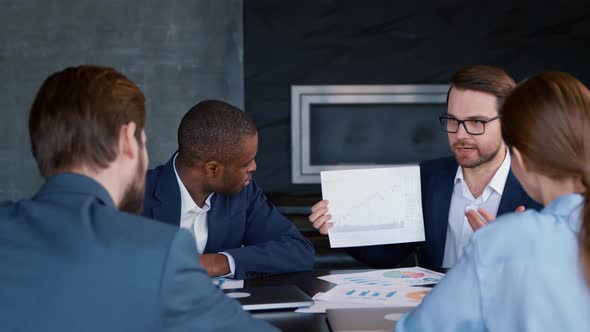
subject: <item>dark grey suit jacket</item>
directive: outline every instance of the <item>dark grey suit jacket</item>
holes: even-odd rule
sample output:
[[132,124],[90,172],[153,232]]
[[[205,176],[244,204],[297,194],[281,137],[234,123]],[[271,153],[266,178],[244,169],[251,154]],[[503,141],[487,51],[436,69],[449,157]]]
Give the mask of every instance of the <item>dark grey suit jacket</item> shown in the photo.
[[255,320],[241,308],[235,300],[228,298],[215,286],[195,258],[198,254],[190,234],[175,227],[118,211],[107,191],[93,179],[79,175],[67,173],[50,177],[33,198],[25,200],[0,204],[0,331],[125,331],[275,331],[273,327],[262,321]]

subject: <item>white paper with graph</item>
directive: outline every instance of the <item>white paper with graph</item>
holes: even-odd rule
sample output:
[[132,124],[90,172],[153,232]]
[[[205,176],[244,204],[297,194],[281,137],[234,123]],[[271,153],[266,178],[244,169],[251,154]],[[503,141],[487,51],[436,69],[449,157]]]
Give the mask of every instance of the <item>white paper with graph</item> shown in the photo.
[[388,286],[366,286],[345,284],[347,285],[338,285],[326,292],[317,296],[318,300],[337,303],[342,302],[368,304],[377,304],[398,307],[410,307],[419,305],[423,299],[433,288],[420,287],[398,286],[394,287]]
[[420,171],[418,166],[405,166],[401,167],[329,171],[321,172],[322,197],[330,202],[328,206],[334,225],[329,231],[330,247],[335,248],[425,241],[421,199]]

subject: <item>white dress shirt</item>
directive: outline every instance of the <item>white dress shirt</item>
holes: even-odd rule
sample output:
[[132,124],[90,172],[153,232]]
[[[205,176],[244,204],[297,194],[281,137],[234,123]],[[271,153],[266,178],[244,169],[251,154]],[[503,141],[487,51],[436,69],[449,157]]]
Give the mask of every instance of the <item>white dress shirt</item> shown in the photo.
[[[207,213],[211,208],[210,201],[214,193],[210,194],[205,201],[204,206],[201,208],[196,204],[178,175],[176,168],[176,158],[178,154],[176,154],[174,158],[174,169],[180,192],[181,202],[180,223],[180,227],[188,230],[194,237],[199,254],[203,254],[205,249],[208,237]],[[235,272],[235,262],[233,258],[230,254],[223,252],[219,252],[227,257],[230,267],[230,273],[223,277],[232,277]]]
[[459,165],[454,181],[454,189],[452,195],[450,206],[445,249],[443,261],[443,268],[451,268],[463,254],[464,248],[474,233],[465,216],[466,211],[483,207],[496,217],[505,185],[510,169],[510,154],[506,148],[506,155],[503,162],[480,196],[475,199],[464,179],[462,167]]

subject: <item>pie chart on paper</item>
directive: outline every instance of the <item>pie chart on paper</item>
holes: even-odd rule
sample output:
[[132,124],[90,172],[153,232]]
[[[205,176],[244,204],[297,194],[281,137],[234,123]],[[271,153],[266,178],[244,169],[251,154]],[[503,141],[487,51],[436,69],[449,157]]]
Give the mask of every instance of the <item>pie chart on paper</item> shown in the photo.
[[383,273],[383,276],[391,278],[422,278],[426,275],[425,274],[421,272],[400,271],[388,271]]

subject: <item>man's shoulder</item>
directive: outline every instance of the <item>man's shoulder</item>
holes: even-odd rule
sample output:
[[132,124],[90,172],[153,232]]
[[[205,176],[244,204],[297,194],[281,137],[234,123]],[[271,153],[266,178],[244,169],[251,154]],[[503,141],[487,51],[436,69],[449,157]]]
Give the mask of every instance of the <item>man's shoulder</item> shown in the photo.
[[106,212],[104,216],[105,221],[112,220],[112,222],[109,222],[109,226],[124,232],[131,231],[149,234],[161,234],[166,236],[164,237],[173,237],[178,228],[164,223],[145,217],[116,210],[112,210],[110,213]]
[[175,176],[171,176],[170,172],[167,168],[169,167],[168,163],[167,163],[148,170],[146,175],[145,190],[145,199],[144,204],[149,205],[151,201],[155,194],[156,188],[158,186],[163,186],[165,192],[166,188],[170,188],[170,185],[176,185],[176,180]]
[[238,193],[232,195],[228,195],[220,193],[215,193],[211,201],[211,208],[213,213],[217,213],[223,210],[231,214],[247,212],[246,213],[258,211],[261,209],[275,209],[275,206],[271,203],[263,192],[262,188],[259,187],[253,179],[251,182]]
[[12,215],[14,215],[18,208],[18,206],[22,201],[16,202],[8,200],[0,202],[0,222],[4,221],[8,221],[10,220]]
[[173,169],[173,165],[176,153],[176,151],[169,160],[165,163],[148,170],[146,175],[147,181],[152,183],[154,182],[159,178],[164,175],[166,175],[170,176],[170,173],[174,173]]
[[16,202],[5,202],[0,204],[0,224],[8,230],[22,235],[23,239],[31,240],[40,228],[50,229],[56,233],[56,241],[69,241],[73,238],[80,240],[78,244],[85,247],[95,246],[108,248],[106,252],[115,253],[120,256],[130,256],[149,253],[156,255],[158,251],[165,253],[179,230],[178,228],[147,218],[121,211],[112,206],[103,204],[93,198],[81,200],[74,204],[69,202],[61,203],[56,200],[40,202],[34,199],[24,200]]
[[[119,261],[131,262],[128,267],[143,270],[160,269],[165,262],[175,244],[175,240],[179,235],[180,232],[187,232],[186,230],[164,223],[147,218],[117,211],[112,214],[104,214],[106,218],[101,220],[96,227],[96,243],[113,243],[109,247],[105,254],[118,257]],[[149,267],[144,265],[146,260],[150,262]],[[136,260],[144,263],[139,265],[134,262]]]
[[447,156],[449,157],[445,157],[427,160],[421,162],[420,165],[421,169],[428,169],[426,170],[435,169],[448,169],[450,168],[455,169],[459,166],[458,165],[455,158],[452,156]]
[[446,157],[434,159],[423,161],[420,164],[420,172],[422,180],[424,180],[436,174],[440,176],[449,177],[453,177],[456,173],[458,165],[454,157]]
[[164,169],[166,165],[164,164],[165,165],[160,165],[154,168],[148,170],[146,174],[146,181],[151,182],[155,182],[156,179],[160,177],[163,173]]
[[251,180],[249,184],[241,189],[241,191],[235,194],[231,195],[220,193],[215,193],[214,198],[217,201],[239,202],[240,201],[250,201],[254,199],[258,199],[263,197],[265,198],[262,188],[258,186],[254,180]]

